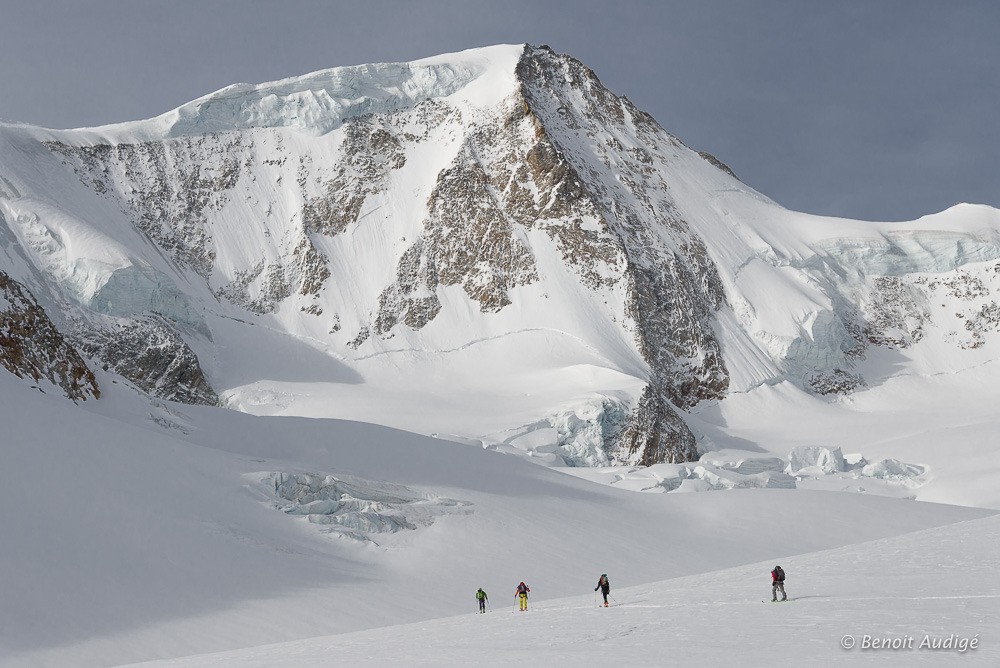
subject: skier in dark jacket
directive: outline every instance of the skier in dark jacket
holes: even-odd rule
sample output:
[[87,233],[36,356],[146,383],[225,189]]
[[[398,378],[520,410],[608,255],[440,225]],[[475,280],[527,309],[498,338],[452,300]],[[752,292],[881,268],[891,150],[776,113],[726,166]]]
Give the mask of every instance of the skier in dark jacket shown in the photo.
[[610,590],[610,586],[607,574],[602,574],[599,579],[594,591],[601,590],[603,595],[604,607],[608,607],[608,597]]
[[479,613],[486,613],[486,602],[488,601],[488,597],[485,591],[481,588],[479,588],[475,595],[478,601],[479,605]]
[[780,565],[776,565],[774,569],[771,571],[772,579],[772,602],[777,602],[777,592],[780,591],[782,595],[781,601],[787,600],[787,596],[784,587],[785,574]]

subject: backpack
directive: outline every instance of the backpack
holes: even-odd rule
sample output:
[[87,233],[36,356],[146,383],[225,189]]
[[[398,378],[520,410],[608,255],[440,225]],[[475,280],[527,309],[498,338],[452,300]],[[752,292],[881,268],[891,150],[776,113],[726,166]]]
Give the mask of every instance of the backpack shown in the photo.
[[777,582],[784,582],[785,578],[785,574],[782,568],[779,566],[774,569],[773,573]]
[[519,585],[517,589],[517,593],[520,594],[525,594],[529,591],[526,585]]

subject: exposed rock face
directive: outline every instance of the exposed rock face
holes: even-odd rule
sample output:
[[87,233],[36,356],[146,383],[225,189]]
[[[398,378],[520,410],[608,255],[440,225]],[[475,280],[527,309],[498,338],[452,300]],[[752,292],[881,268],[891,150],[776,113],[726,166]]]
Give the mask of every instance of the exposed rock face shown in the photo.
[[920,341],[924,334],[923,327],[930,317],[926,309],[917,302],[926,302],[921,293],[910,286],[899,277],[891,276],[878,276],[873,281],[872,298],[865,316],[864,335],[868,342],[877,345],[889,345],[901,348],[907,348]]
[[[364,203],[367,197],[384,189],[391,172],[404,166],[406,159],[400,140],[371,117],[350,119],[344,126],[344,137],[341,149],[344,158],[337,166],[333,177],[325,182],[323,195],[308,200],[303,207],[302,218],[306,232],[314,232],[329,236],[333,236],[342,232],[359,218]],[[309,173],[305,169],[303,179]]]
[[663,388],[651,383],[644,390],[626,428],[618,436],[616,442],[616,457],[620,461],[635,465],[650,465],[663,462],[695,461],[699,457],[693,434],[673,407],[665,400]]
[[[287,280],[284,266],[280,264],[267,264],[262,260],[248,270],[238,270],[233,281],[218,290],[219,296],[252,312],[261,314],[273,312],[280,302],[292,294],[292,290]],[[259,282],[261,289],[252,294],[248,289],[253,282]]]
[[[260,150],[250,138],[236,131],[142,143],[73,147],[54,141],[46,145],[76,171],[82,182],[99,194],[116,201],[136,229],[145,235],[181,266],[188,267],[206,279],[212,279],[216,256],[212,220],[238,196],[265,218],[270,215],[270,206],[260,213],[261,202],[236,189],[241,177],[255,186],[257,178],[250,168],[258,161],[270,170],[279,170],[274,183],[279,191],[284,184],[280,171],[287,160],[286,149],[280,140]],[[315,248],[309,233],[315,232],[328,234],[337,229],[335,222],[323,217],[323,211],[342,203],[316,198],[304,204],[301,228],[283,244],[281,257],[264,259],[235,273],[233,277],[216,291],[219,295],[256,313],[272,312],[282,300],[293,294],[317,295],[328,275],[327,258]],[[358,182],[375,168],[369,164],[378,160],[378,156],[363,162],[362,176],[355,177]],[[339,185],[336,179],[327,187],[334,188]],[[365,188],[378,188],[367,182]]]
[[424,228],[427,246],[436,266],[438,279],[442,285],[461,285],[470,298],[478,302],[482,312],[496,312],[511,303],[509,291],[516,286],[529,284],[538,278],[531,252],[520,239],[492,192],[491,180],[484,167],[468,150],[457,158],[454,166],[440,174],[428,204],[429,216]]
[[240,158],[245,149],[242,134],[232,133],[224,136],[208,135],[158,142],[72,147],[56,142],[49,142],[49,148],[63,156],[84,182],[100,194],[116,199],[136,227],[181,264],[190,267],[203,277],[210,277],[215,257],[208,221],[209,213],[222,207],[227,201],[227,192],[235,186],[240,170]]
[[109,330],[94,330],[77,334],[83,349],[90,355],[101,360],[107,369],[126,378],[151,396],[189,404],[217,405],[220,400],[206,379],[195,354],[180,336],[164,319],[150,318],[124,322]]
[[424,240],[419,240],[405,252],[399,263],[397,271],[397,281],[385,289],[380,295],[377,318],[374,324],[375,332],[380,335],[386,335],[399,321],[413,329],[420,329],[432,320],[441,309],[441,303],[435,291],[440,283],[435,263],[424,251]]
[[94,375],[74,347],[67,342],[25,286],[14,280],[6,272],[0,271],[0,362],[7,370],[21,378],[28,377],[37,382],[44,380],[60,388],[68,398],[77,401],[100,397],[100,392]]
[[[722,398],[728,387],[728,375],[712,325],[712,315],[726,304],[722,283],[701,239],[686,225],[669,198],[670,186],[652,166],[661,151],[677,144],[652,118],[610,93],[590,70],[577,61],[540,49],[527,51],[518,67],[524,98],[550,134],[558,134],[561,140],[596,145],[594,153],[561,150],[550,140],[540,154],[546,155],[545,164],[565,163],[565,168],[545,170],[550,174],[561,173],[570,186],[561,190],[569,201],[585,201],[587,212],[595,212],[611,239],[592,238],[584,247],[592,250],[573,254],[574,266],[582,266],[585,278],[612,275],[618,269],[627,285],[626,312],[631,319],[638,348],[650,367],[651,378],[627,427],[613,445],[618,460],[632,462],[685,461],[695,454],[694,437],[675,409],[689,408],[702,400]],[[619,138],[613,130],[630,124],[646,142],[640,147],[626,148],[624,137]],[[611,167],[620,175],[617,183],[601,178]],[[582,114],[559,113],[582,105]]]
[[424,326],[437,315],[441,307],[436,291],[439,286],[461,285],[468,297],[478,303],[481,313],[497,312],[511,303],[510,289],[539,280],[531,250],[522,240],[494,191],[496,180],[476,154],[480,146],[472,145],[462,151],[450,168],[440,173],[428,203],[428,218],[424,221],[421,237],[403,255],[397,269],[397,281],[385,289],[380,297],[374,332],[384,336],[396,323],[401,322],[414,329]]

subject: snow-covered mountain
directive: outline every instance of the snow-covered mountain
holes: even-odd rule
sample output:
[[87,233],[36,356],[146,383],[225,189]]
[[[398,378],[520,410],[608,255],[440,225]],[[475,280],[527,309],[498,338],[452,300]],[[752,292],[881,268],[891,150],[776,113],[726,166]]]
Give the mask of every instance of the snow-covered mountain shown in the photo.
[[[267,84],[230,86],[154,119],[75,131],[0,124],[0,412],[5,428],[0,447],[0,572],[9,573],[0,614],[0,664],[20,666],[112,665],[372,629],[465,611],[477,586],[500,591],[527,578],[540,601],[589,592],[591,573],[612,573],[629,605],[670,606],[668,589],[725,582],[754,600],[760,563],[781,557],[809,597],[837,597],[842,576],[819,571],[889,549],[894,558],[872,559],[874,576],[896,583],[875,591],[902,600],[927,564],[906,562],[905,581],[891,579],[899,553],[924,551],[938,561],[962,558],[974,583],[957,593],[924,587],[921,601],[968,598],[956,620],[975,632],[993,622],[976,597],[996,598],[996,586],[975,587],[991,569],[993,509],[1000,509],[996,373],[1000,336],[1000,211],[967,204],[903,224],[851,221],[790,212],[744,184],[719,159],[691,150],[577,61],[543,46],[489,47],[407,63],[343,67]],[[261,653],[265,663],[295,652],[319,664],[327,639]],[[357,656],[394,632],[374,630],[339,644]],[[193,659],[192,665],[255,665],[254,653]],[[383,643],[366,661],[403,660],[399,644]],[[441,623],[444,639],[476,635],[465,623]],[[576,620],[574,603],[552,607],[561,625]],[[862,606],[872,624],[904,612]],[[554,655],[536,633],[529,647]],[[927,628],[940,605],[913,622]],[[631,629],[643,612],[620,621]]]
[[[969,367],[994,358],[988,341],[1000,322],[992,292],[1000,265],[1000,213],[987,207],[962,206],[912,223],[879,224],[821,218],[787,211],[745,185],[716,158],[690,150],[629,101],[608,91],[585,65],[544,47],[498,46],[409,63],[339,68],[267,84],[231,86],[148,121],[67,132],[9,125],[0,129],[0,212],[8,274],[41,303],[82,353],[157,397],[265,413],[359,418],[432,433],[479,438],[543,423],[556,430],[557,460],[573,464],[682,462],[701,455],[686,411],[762,386],[789,382],[810,393],[843,394],[882,383],[893,373],[872,359],[892,355],[898,367],[923,373],[951,372],[953,362]],[[269,357],[276,339],[321,363],[294,369]],[[417,390],[432,400],[414,416],[400,415],[394,397]],[[493,397],[487,415],[462,403],[468,395]],[[429,410],[451,402],[461,417]],[[231,355],[234,347],[249,347],[252,355]]]

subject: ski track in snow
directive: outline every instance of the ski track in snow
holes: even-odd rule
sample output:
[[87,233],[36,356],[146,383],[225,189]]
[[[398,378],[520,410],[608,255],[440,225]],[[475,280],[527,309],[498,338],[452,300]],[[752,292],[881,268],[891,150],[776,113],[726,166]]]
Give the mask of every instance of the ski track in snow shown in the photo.
[[585,348],[596,357],[607,363],[608,367],[617,370],[617,366],[598,349],[572,333],[550,327],[541,327],[537,328],[526,328],[509,331],[491,336],[471,340],[457,347],[432,349],[428,348],[405,348],[386,350],[362,356],[351,358],[355,361],[362,361],[370,359],[404,353],[425,354],[448,354],[463,351],[485,343],[504,339],[522,334],[539,333],[553,333],[573,340]]

